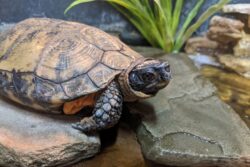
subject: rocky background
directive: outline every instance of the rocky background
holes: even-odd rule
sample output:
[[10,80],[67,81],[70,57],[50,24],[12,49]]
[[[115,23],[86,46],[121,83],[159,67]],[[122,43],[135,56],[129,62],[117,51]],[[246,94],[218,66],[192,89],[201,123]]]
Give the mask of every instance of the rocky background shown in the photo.
[[213,16],[209,22],[209,28],[201,35],[189,39],[185,47],[185,51],[199,64],[206,64],[210,66],[202,66],[201,70],[204,76],[208,77],[217,87],[220,98],[230,104],[242,117],[248,124],[250,126],[250,87],[250,33],[249,35],[250,29],[250,4],[230,4],[224,6],[222,10],[226,15],[222,16]]
[[[126,42],[131,44],[146,45],[147,43],[139,34],[131,24],[119,13],[112,7],[108,4],[99,0],[99,2],[94,2],[87,4],[82,4],[74,8],[65,15],[63,14],[66,7],[74,0],[0,0],[0,24],[9,23],[14,23],[30,17],[42,17],[55,18],[67,20],[72,20],[96,26],[106,31],[118,33],[122,39]],[[182,14],[182,21],[180,25],[181,26],[185,17],[189,11],[197,1],[198,0],[189,0],[185,2],[184,10]],[[200,11],[201,14],[205,10],[211,5],[217,2],[219,0],[207,0],[204,4]],[[195,35],[200,34],[205,31],[208,27],[208,21],[202,25]],[[249,3],[249,0],[232,0],[231,3]]]

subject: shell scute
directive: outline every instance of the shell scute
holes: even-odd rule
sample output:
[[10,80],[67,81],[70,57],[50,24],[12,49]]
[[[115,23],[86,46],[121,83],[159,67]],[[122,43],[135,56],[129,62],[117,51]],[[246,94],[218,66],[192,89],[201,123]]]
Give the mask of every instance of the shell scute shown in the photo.
[[131,63],[132,59],[129,57],[124,55],[119,52],[115,51],[107,51],[106,53],[105,51],[102,61],[102,63],[114,69],[122,70],[127,68]]
[[89,78],[88,75],[81,75],[69,81],[62,83],[62,86],[66,95],[72,98],[78,97],[87,94],[94,92],[97,88],[94,84]]
[[121,72],[122,71],[112,69],[107,66],[104,65],[100,63],[101,64],[99,64],[89,71],[88,74],[90,78],[99,88],[103,88],[108,85],[108,84],[111,80],[115,78],[115,76]]
[[118,50],[120,50],[122,48],[122,44],[114,37],[111,36],[96,28],[90,27],[91,26],[86,26],[81,30],[81,34],[82,34],[85,40],[94,45],[105,51]]
[[48,79],[53,80],[58,83],[66,81],[72,78],[83,74],[90,70],[94,66],[100,61],[103,54],[103,51],[81,39],[77,34],[65,34],[63,38],[56,39],[51,42],[44,50],[41,56],[42,57],[37,67],[36,74],[44,78]]

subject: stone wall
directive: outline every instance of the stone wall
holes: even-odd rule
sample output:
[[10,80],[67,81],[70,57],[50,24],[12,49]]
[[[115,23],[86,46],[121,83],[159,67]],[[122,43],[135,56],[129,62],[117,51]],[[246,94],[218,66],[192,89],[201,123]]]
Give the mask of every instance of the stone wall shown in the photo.
[[[121,34],[121,38],[126,42],[132,44],[147,44],[142,39],[139,34],[131,24],[120,14],[108,4],[104,2],[94,2],[80,5],[71,10],[66,16],[63,13],[65,9],[73,0],[0,0],[0,24],[17,22],[30,17],[42,17],[57,18],[67,20],[72,20],[96,26],[106,31],[116,32]],[[182,14],[182,21],[188,13],[190,8],[192,8],[194,4],[198,0],[188,0],[185,5],[185,9]],[[219,0],[206,0],[204,4],[200,13],[206,9],[209,5],[213,4]],[[208,21],[196,32],[199,34],[207,29]],[[249,3],[249,0],[232,0],[231,3]]]

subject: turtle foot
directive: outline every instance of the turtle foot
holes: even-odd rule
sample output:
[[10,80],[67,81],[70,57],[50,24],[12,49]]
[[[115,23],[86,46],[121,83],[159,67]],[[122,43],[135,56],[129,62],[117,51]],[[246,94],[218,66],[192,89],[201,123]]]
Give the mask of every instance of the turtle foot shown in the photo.
[[73,124],[72,123],[72,127],[83,132],[87,132],[96,131],[98,128],[98,126],[92,118],[91,116],[90,118],[86,118],[77,123]]
[[92,115],[91,117],[83,118],[80,122],[73,125],[74,128],[80,130],[84,132],[88,132],[106,129],[111,127],[115,125],[119,120],[121,116],[123,99],[121,92],[118,85],[114,82],[113,81],[101,95],[97,101],[93,110]]

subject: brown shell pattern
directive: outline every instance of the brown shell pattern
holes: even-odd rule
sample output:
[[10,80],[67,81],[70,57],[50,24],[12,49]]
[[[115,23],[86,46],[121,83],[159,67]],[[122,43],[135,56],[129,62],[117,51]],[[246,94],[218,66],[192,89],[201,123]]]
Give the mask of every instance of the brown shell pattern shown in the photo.
[[[11,30],[7,34],[0,36],[0,83],[4,81],[8,84],[8,89],[0,85],[0,93],[5,95],[10,98],[15,95],[21,103],[28,103],[32,102],[36,105],[44,106],[49,104],[55,108],[64,102],[99,90],[105,88],[116,75],[120,74],[122,70],[126,69],[130,64],[141,56],[132,50],[118,39],[96,28],[78,23],[52,19],[37,19],[28,19],[19,23]],[[21,82],[17,85],[15,81]]]

